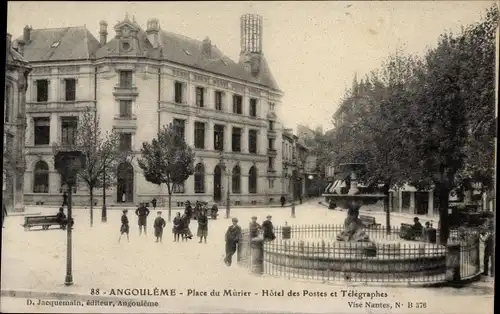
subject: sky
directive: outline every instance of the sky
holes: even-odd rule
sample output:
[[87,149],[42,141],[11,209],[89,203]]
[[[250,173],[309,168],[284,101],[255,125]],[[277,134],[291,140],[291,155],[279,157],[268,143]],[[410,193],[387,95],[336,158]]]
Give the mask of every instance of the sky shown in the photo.
[[294,128],[299,124],[315,127],[321,125],[325,131],[331,128],[331,117],[349,86],[351,86],[355,73],[359,79],[372,70],[379,68],[385,58],[399,47],[407,53],[423,55],[427,49],[435,46],[439,35],[447,31],[459,32],[462,25],[478,22],[492,1],[400,1],[311,1],[279,2],[269,1],[247,2],[54,2],[17,1],[8,3],[7,31],[15,38],[22,35],[24,25],[31,25],[34,29],[85,25],[98,39],[99,20],[108,21],[108,36],[113,36],[113,26],[124,18],[127,13],[145,28],[147,19],[155,17],[160,20],[160,28],[202,41],[207,35],[214,44],[229,57],[237,62],[240,51],[240,36],[239,19],[242,14],[255,13],[263,16],[263,51],[278,85],[285,94],[279,114],[285,127]]

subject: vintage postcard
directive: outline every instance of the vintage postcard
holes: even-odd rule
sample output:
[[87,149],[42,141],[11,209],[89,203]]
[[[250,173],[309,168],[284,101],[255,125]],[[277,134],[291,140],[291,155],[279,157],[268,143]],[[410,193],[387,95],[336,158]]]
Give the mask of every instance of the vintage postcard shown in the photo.
[[271,1],[129,2],[9,1],[7,6],[4,110],[0,312],[7,313],[218,313],[493,314],[494,292],[499,26],[499,3],[494,1]]

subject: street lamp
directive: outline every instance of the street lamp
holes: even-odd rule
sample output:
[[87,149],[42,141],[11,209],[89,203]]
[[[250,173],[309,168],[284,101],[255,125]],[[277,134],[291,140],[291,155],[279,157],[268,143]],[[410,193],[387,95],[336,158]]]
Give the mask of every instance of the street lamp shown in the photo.
[[68,223],[67,228],[67,247],[66,270],[65,285],[73,285],[72,268],[72,228],[73,224],[72,213],[72,199],[73,187],[76,183],[76,175],[78,170],[84,168],[86,160],[84,154],[80,151],[60,151],[55,156],[55,167],[60,174],[61,174],[62,180],[68,187],[68,215],[67,219]]
[[229,219],[230,215],[230,179],[229,160],[226,161],[228,161],[228,165],[226,165],[223,153],[221,150],[220,155],[220,166],[221,168],[227,176],[226,199],[226,219]]

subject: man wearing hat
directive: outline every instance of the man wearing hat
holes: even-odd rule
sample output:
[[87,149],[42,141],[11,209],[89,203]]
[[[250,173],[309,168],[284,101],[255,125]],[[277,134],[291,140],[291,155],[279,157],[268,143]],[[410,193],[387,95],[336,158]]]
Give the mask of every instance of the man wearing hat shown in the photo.
[[228,229],[225,235],[226,247],[226,255],[224,259],[224,263],[225,262],[227,266],[231,266],[232,262],[232,258],[237,249],[237,247],[241,238],[241,234],[242,232],[241,228],[238,224],[238,219],[236,218],[232,218],[232,224]]
[[263,231],[263,235],[264,241],[272,241],[276,238],[274,233],[274,229],[273,225],[271,221],[272,217],[271,215],[268,215],[262,225]]
[[259,236],[259,232],[262,227],[257,222],[257,217],[255,216],[253,216],[249,225],[249,229],[250,239],[254,238]]

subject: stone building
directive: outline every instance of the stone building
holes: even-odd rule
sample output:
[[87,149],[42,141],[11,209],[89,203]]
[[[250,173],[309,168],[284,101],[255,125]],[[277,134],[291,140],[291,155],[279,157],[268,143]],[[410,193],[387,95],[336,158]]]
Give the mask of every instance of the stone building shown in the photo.
[[[196,153],[195,172],[182,186],[176,187],[172,200],[174,205],[181,205],[187,200],[199,200],[224,202],[226,191],[230,188],[232,204],[278,202],[281,188],[275,183],[281,176],[281,147],[275,143],[281,139],[281,125],[276,114],[283,96],[274,79],[264,56],[262,43],[263,21],[259,15],[248,14],[241,16],[241,51],[239,61],[235,62],[223,54],[208,37],[201,41],[163,30],[158,19],[149,19],[145,29],[128,16],[109,30],[106,21],[100,21],[98,41],[85,26],[50,29],[24,29],[25,56],[32,64],[34,70],[29,79],[32,87],[28,92],[28,129],[27,152],[29,161],[25,178],[25,197],[28,202],[60,203],[61,184],[59,176],[53,167],[51,143],[72,141],[76,132],[79,113],[89,107],[99,115],[102,131],[119,131],[122,149],[135,152],[133,159],[120,165],[116,185],[107,192],[107,204],[137,203],[168,195],[166,187],[154,185],[146,181],[137,163],[142,142],[152,140],[162,126],[172,122]],[[87,188],[80,183],[74,190],[76,202],[88,203]],[[221,167],[221,159],[227,168]]]
[[4,108],[4,130],[3,141],[4,145],[3,154],[3,202],[6,203],[8,210],[24,211],[23,190],[23,182],[25,167],[25,151],[24,146],[26,122],[25,118],[26,92],[28,85],[28,76],[31,70],[30,66],[21,53],[14,49],[12,45],[11,35],[7,33],[6,40],[6,58],[5,81]]
[[282,136],[282,150],[283,173],[281,183],[282,181],[282,193],[292,199],[292,188],[296,200],[301,197],[304,198],[306,194],[306,178],[305,165],[309,150],[307,147],[300,142],[298,136],[293,134],[292,129],[284,129]]

